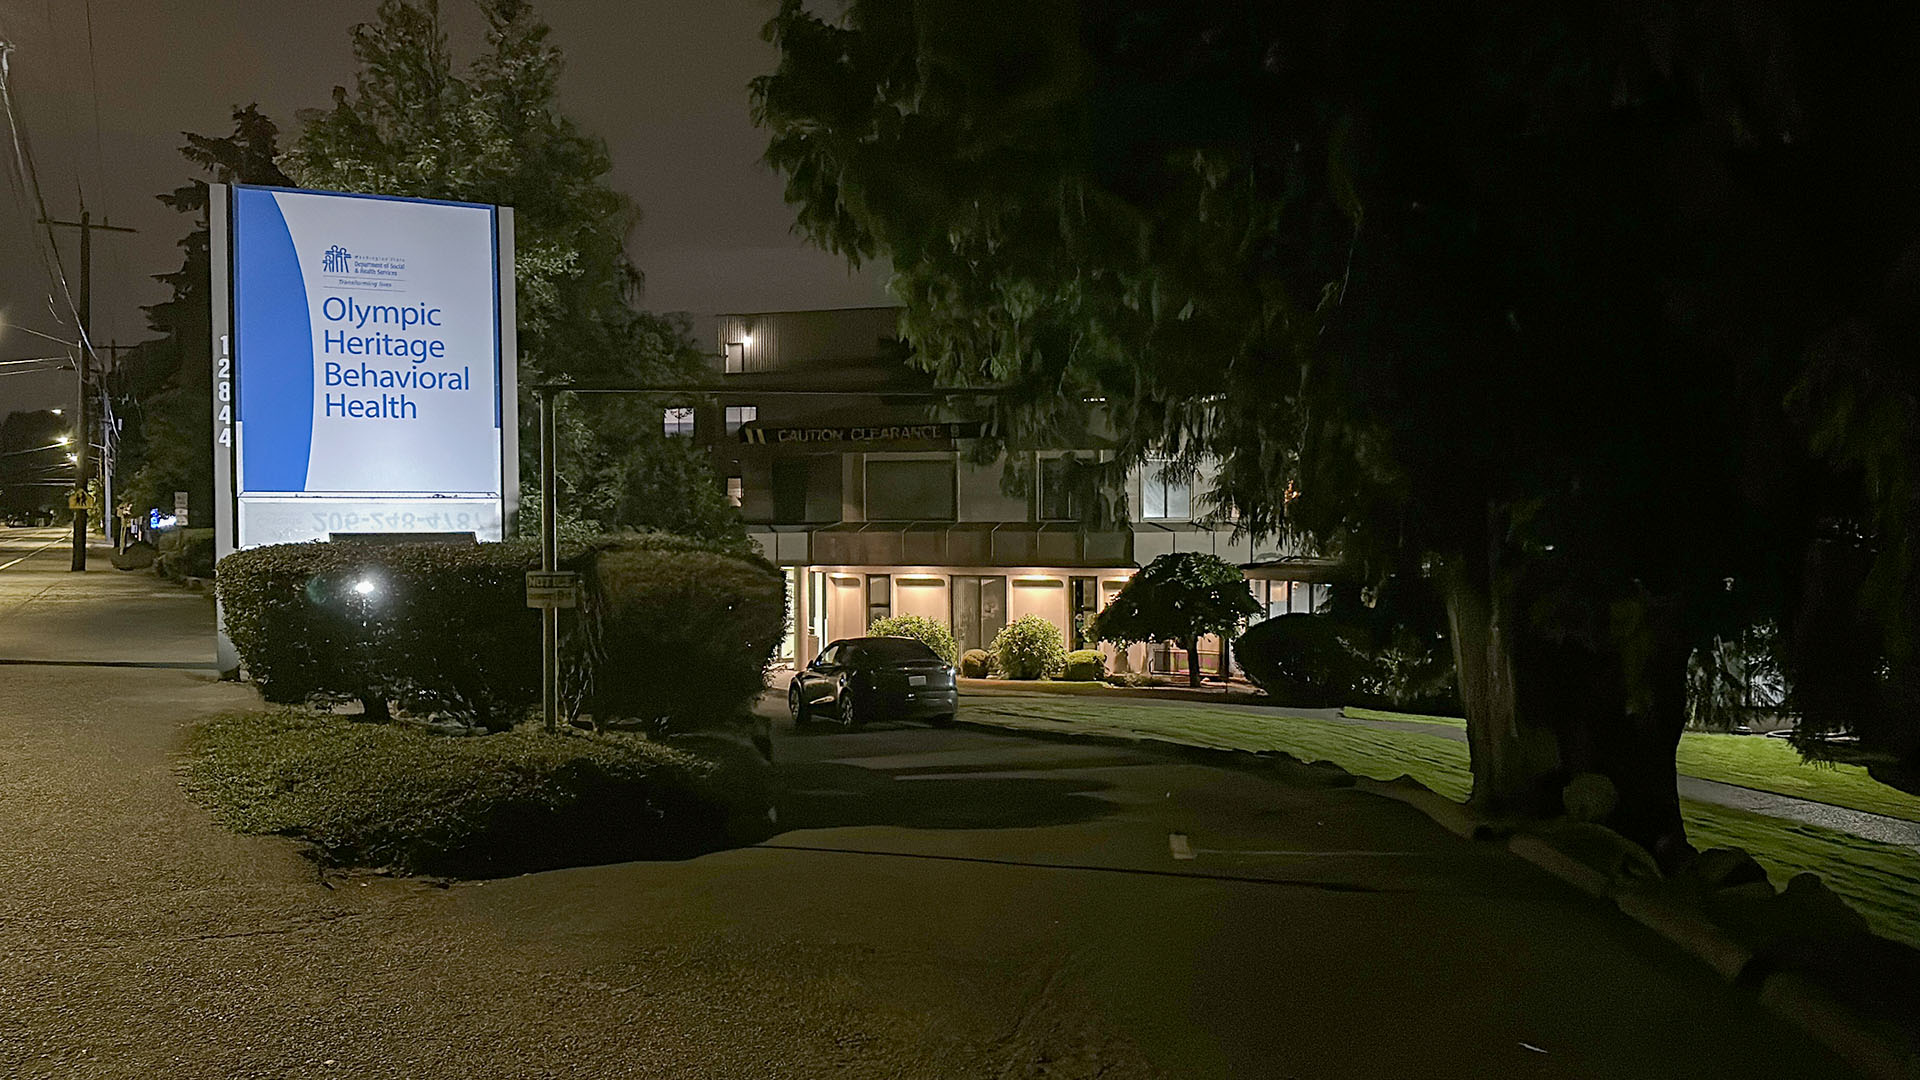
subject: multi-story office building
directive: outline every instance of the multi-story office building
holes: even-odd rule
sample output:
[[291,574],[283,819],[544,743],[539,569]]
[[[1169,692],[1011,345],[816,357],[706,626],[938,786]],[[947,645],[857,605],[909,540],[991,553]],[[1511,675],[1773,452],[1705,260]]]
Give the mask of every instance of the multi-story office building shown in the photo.
[[[1105,647],[1115,671],[1183,670],[1188,658],[1177,649],[1115,649],[1085,639],[1084,618],[1101,608],[1138,568],[1163,552],[1201,550],[1249,567],[1255,593],[1274,613],[1311,608],[1325,586],[1264,580],[1281,554],[1202,520],[1205,507],[1193,483],[1147,466],[1128,478],[1125,517],[1103,511],[1074,463],[1098,460],[1108,452],[1094,435],[1073,446],[1010,446],[988,464],[975,463],[979,431],[952,405],[911,393],[931,389],[931,380],[909,364],[897,336],[897,308],[721,315],[715,361],[730,392],[711,404],[665,412],[666,431],[699,439],[713,450],[756,543],[786,573],[792,622],[784,657],[803,664],[833,639],[861,634],[874,619],[891,614],[919,614],[950,624],[961,649],[984,648],[1011,619],[1034,613],[1057,625],[1071,648]],[[1202,670],[1217,669],[1217,647],[1202,646]],[[808,389],[806,396],[754,394],[775,387]]]

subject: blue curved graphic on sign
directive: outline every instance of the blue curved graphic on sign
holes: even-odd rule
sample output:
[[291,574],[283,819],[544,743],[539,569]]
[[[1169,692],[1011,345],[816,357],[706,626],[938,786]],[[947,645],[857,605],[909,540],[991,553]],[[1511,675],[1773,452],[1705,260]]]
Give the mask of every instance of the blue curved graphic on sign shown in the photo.
[[[313,340],[304,277],[289,229],[273,192],[238,188],[235,192],[235,312],[239,405],[238,418],[244,426],[240,475],[244,492],[304,492],[312,443],[314,384]],[[245,440],[246,428],[258,434]]]

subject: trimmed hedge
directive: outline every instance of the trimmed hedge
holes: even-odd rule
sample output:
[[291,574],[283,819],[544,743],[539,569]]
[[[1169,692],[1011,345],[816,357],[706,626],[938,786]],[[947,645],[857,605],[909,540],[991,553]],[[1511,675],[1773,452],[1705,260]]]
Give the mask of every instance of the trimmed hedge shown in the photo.
[[407,724],[378,725],[290,710],[219,715],[196,727],[190,736],[186,786],[226,824],[242,832],[283,835],[310,841],[321,863],[388,868],[405,872],[480,877],[641,858],[684,857],[750,838],[765,825],[765,798],[753,770],[720,768],[711,760],[628,733],[545,732],[530,728],[484,737],[438,735]]
[[1066,666],[1066,647],[1060,630],[1042,616],[1030,614],[1022,616],[1003,628],[991,644],[1000,669],[1008,679],[1058,678]]
[[1096,649],[1074,650],[1066,654],[1062,678],[1071,681],[1099,681],[1105,679],[1107,659],[1104,653]]
[[[500,543],[371,545],[317,542],[250,549],[224,559],[218,585],[229,632],[249,672],[270,702],[356,698],[373,717],[385,717],[389,700],[415,712],[450,715],[496,731],[512,727],[539,702],[540,614],[524,604],[524,573],[539,566],[538,545],[523,540]],[[578,614],[563,613],[563,690],[599,724],[634,720],[659,730],[690,730],[732,724],[761,690],[764,669],[784,630],[784,583],[777,569],[759,559],[716,553],[712,544],[664,534],[632,534],[563,552],[562,566],[581,572],[586,594]]]
[[867,629],[867,636],[885,636],[910,638],[921,642],[949,664],[954,664],[956,660],[957,646],[951,631],[945,623],[923,616],[907,614],[885,617],[874,621]]
[[779,569],[759,558],[717,553],[711,545],[661,533],[610,539],[571,561],[582,570],[587,590],[583,614],[592,679],[583,700],[597,722],[635,721],[657,731],[691,730],[744,715],[764,688],[765,671],[786,630],[785,583]]
[[1271,696],[1288,704],[1317,707],[1356,704],[1368,662],[1363,631],[1326,616],[1292,612],[1254,624],[1233,643],[1238,663],[1250,680]]
[[524,574],[540,565],[537,545],[516,541],[503,543],[380,545],[318,542],[257,548],[234,553],[223,561],[217,583],[228,632],[253,679],[270,702],[293,703],[315,697],[358,698],[371,716],[384,716],[388,700],[416,710],[449,713],[494,730],[508,728],[539,700],[539,614],[525,605]]

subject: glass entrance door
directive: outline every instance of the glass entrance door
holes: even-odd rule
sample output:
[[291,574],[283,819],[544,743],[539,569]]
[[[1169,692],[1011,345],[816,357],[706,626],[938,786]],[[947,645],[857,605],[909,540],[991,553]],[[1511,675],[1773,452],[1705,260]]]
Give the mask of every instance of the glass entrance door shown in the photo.
[[1007,580],[1004,576],[957,576],[952,577],[952,620],[957,643],[962,652],[973,649],[987,649],[1006,623]]

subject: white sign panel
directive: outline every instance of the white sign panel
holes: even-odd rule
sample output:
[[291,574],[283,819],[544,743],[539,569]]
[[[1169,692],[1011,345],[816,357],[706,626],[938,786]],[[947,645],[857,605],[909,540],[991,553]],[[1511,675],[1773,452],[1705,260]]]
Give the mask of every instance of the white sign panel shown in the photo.
[[503,277],[511,289],[511,266],[502,267],[501,214],[492,206],[236,186],[232,206],[234,489],[239,512],[237,546],[326,538],[336,532],[474,532],[483,540],[502,536],[513,419],[510,373],[503,379]]

